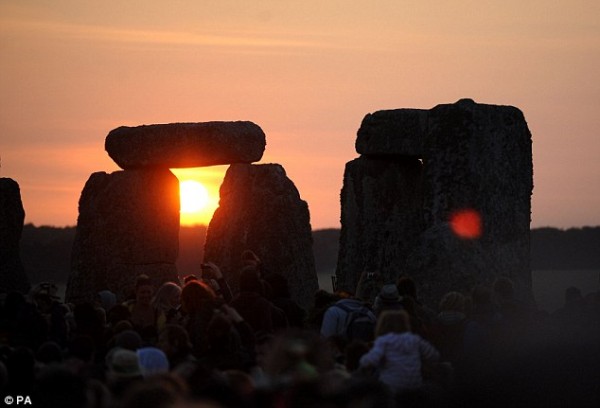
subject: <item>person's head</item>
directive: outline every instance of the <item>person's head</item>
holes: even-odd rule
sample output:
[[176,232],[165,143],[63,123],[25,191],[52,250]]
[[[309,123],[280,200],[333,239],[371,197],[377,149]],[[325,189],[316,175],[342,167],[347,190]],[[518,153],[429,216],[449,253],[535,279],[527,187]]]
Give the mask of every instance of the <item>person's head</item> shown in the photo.
[[390,333],[398,333],[398,334],[411,331],[410,318],[407,312],[403,310],[385,310],[378,318],[375,333],[375,338]]
[[416,300],[417,298],[417,289],[415,281],[411,278],[407,276],[401,276],[396,283],[398,290],[399,295],[403,297],[410,297]]
[[107,311],[107,323],[112,326],[116,326],[120,322],[125,321],[130,319],[131,313],[129,309],[126,305],[122,304],[117,304]]
[[109,351],[106,357],[106,362],[108,369],[108,381],[116,381],[143,377],[137,353],[134,351],[117,347]]
[[35,356],[37,361],[46,365],[49,365],[55,363],[61,363],[63,359],[62,351],[60,347],[56,342],[52,341],[47,341],[38,348]]
[[182,290],[180,286],[172,282],[165,282],[157,291],[152,302],[154,307],[160,310],[166,311],[171,309],[175,309],[180,306],[181,300],[181,294]]
[[263,286],[258,272],[255,267],[250,266],[242,269],[239,280],[239,284],[240,292],[253,292],[257,293],[262,294],[264,293]]
[[116,295],[112,292],[108,290],[102,290],[97,293],[97,299],[96,297],[97,304],[101,307],[107,312],[113,307],[117,304],[117,300]]
[[144,347],[136,350],[136,354],[137,354],[141,371],[144,378],[150,377],[154,375],[166,373],[169,371],[169,363],[166,354],[161,349],[154,347]]
[[134,351],[141,347],[143,343],[142,339],[139,333],[134,330],[125,330],[114,336],[115,338],[115,345],[120,348],[129,350]]
[[195,281],[199,280],[197,276],[193,274],[189,274],[185,276],[184,275],[183,281],[184,285],[191,281]]
[[187,313],[196,313],[202,311],[208,306],[207,304],[215,300],[216,296],[215,292],[208,285],[201,281],[191,281],[184,285],[181,294],[181,306],[183,311]]
[[382,287],[378,295],[381,302],[386,303],[399,302],[400,298],[399,292],[395,284],[387,284]]
[[245,266],[258,266],[261,262],[259,257],[251,250],[247,249],[242,252],[241,256],[242,264]]
[[465,296],[460,293],[455,291],[452,291],[445,294],[442,298],[439,304],[439,308],[440,312],[446,312],[451,311],[464,313],[465,309]]
[[146,305],[150,305],[154,292],[154,287],[150,278],[146,275],[142,274],[136,278],[135,288],[135,292],[136,302],[140,304]]
[[159,335],[157,346],[168,356],[172,356],[180,354],[185,354],[191,352],[192,346],[188,333],[182,326],[169,324],[164,327],[164,328]]

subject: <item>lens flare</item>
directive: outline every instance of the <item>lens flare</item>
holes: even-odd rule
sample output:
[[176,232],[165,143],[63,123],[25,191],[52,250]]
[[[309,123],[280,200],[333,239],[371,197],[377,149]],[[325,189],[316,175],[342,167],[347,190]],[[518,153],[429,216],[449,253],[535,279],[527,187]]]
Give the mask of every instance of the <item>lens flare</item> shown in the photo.
[[483,231],[481,216],[478,211],[471,209],[462,209],[452,213],[449,220],[451,228],[454,234],[463,239],[476,239],[481,237]]

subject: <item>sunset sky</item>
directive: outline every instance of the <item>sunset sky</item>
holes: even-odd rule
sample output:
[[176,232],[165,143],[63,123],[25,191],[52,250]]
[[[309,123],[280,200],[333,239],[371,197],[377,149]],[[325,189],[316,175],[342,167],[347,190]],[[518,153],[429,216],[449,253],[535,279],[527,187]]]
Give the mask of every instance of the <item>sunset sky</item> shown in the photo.
[[[104,139],[110,130],[123,125],[224,120],[250,120],[261,126],[267,137],[267,147],[261,163],[281,163],[309,205],[312,228],[339,227],[340,208],[339,197],[345,163],[358,156],[354,149],[356,132],[365,114],[383,109],[431,107],[469,97],[481,103],[512,105],[522,109],[533,136],[534,176],[532,227],[600,225],[600,0],[505,0],[403,1],[399,0],[295,1],[273,0],[178,0],[162,1],[0,0],[0,177],[11,177],[19,183],[28,224],[65,226],[76,224],[78,197],[91,172],[119,170],[104,150]],[[198,179],[208,188],[214,207],[225,167],[179,171],[177,177]]]

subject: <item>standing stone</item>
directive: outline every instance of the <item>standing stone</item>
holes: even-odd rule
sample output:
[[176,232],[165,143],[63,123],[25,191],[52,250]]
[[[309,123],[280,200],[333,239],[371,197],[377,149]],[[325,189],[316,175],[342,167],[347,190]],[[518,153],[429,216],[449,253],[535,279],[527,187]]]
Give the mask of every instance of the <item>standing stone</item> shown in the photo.
[[[531,201],[533,182],[532,145],[530,132],[522,112],[516,107],[478,104],[467,98],[454,104],[439,105],[430,110],[428,132],[424,145],[424,206],[426,226],[430,230],[417,245],[411,260],[411,273],[420,281],[433,282],[427,276],[431,276],[437,284],[431,287],[431,293],[424,292],[424,296],[439,300],[439,295],[448,289],[443,282],[448,280],[447,274],[451,275],[456,287],[464,292],[470,289],[466,279],[462,285],[458,276],[466,273],[476,277],[479,283],[490,283],[496,276],[506,276],[514,281],[518,296],[526,301],[531,299],[530,249],[529,245]],[[464,209],[472,209],[480,215],[482,223],[482,233],[476,244],[468,244],[474,257],[486,260],[479,267],[462,265],[460,270],[456,267],[448,268],[455,263],[443,257],[455,258],[459,255],[451,252],[452,246],[446,246],[447,256],[427,248],[424,242],[437,239],[444,242],[449,242],[442,236],[435,237],[434,232],[442,230],[453,213]]]
[[346,164],[341,198],[342,204],[340,246],[337,269],[337,289],[354,292],[360,275],[363,271],[378,272],[382,275],[384,282],[394,282],[405,266],[405,261],[415,241],[424,228],[422,210],[422,164],[416,157],[400,156],[375,159],[363,156]]
[[267,270],[278,273],[287,278],[292,298],[305,307],[311,304],[318,285],[312,249],[312,239],[309,213],[307,203],[303,201],[293,183],[287,176],[282,166],[277,164],[252,165],[248,164],[235,164],[229,167],[220,190],[220,203],[208,227],[204,259],[219,265],[233,290],[237,292],[242,252],[247,249],[254,251],[260,258]]
[[27,293],[30,287],[30,284],[23,267],[20,255],[20,243],[25,214],[22,203],[19,186],[17,182],[9,178],[0,178],[0,293],[7,293],[15,291],[23,293]]
[[419,109],[397,109],[395,110],[383,110],[365,116],[358,131],[355,145],[357,153],[368,156],[408,156],[423,157],[423,143],[427,133],[428,111]]
[[168,169],[141,169],[120,171],[109,174],[102,172],[92,173],[83,190],[79,203],[79,215],[72,256],[72,267],[66,297],[69,302],[92,301],[99,290],[110,289],[122,300],[133,287],[136,276],[143,273],[152,278],[157,286],[166,281],[177,281],[177,272],[175,264],[178,252],[179,212],[179,181]]
[[[496,277],[506,276],[514,280],[517,296],[523,300],[531,300],[531,274],[529,262],[529,235],[533,176],[531,136],[522,112],[514,107],[478,104],[466,98],[454,104],[439,105],[430,110],[406,109],[382,111],[366,116],[359,131],[356,144],[358,152],[363,154],[359,160],[374,160],[382,167],[393,155],[406,155],[423,160],[423,174],[412,175],[404,169],[398,169],[396,176],[387,176],[388,180],[406,178],[405,184],[418,183],[408,194],[416,194],[414,204],[419,200],[421,208],[412,214],[400,210],[407,217],[418,217],[420,221],[406,231],[404,217],[389,217],[389,224],[377,224],[376,219],[384,219],[384,215],[377,216],[386,206],[377,202],[376,197],[390,197],[391,202],[406,202],[404,191],[392,183],[363,187],[373,184],[372,178],[354,170],[356,160],[347,166],[342,193],[342,222],[340,257],[336,274],[343,287],[352,289],[363,267],[370,267],[365,259],[376,253],[402,253],[395,258],[385,254],[390,260],[381,262],[397,265],[397,272],[413,276],[421,288],[420,298],[435,307],[443,294],[451,290],[467,292],[477,283],[490,284]],[[461,238],[451,228],[450,218],[462,210],[472,210],[481,220],[481,235],[470,239]],[[366,239],[378,248],[366,249],[354,244],[365,231],[352,225],[373,226]],[[372,238],[397,230],[400,238],[387,242]],[[357,250],[364,252],[357,258],[358,266],[353,268],[347,258]],[[357,212],[357,202],[370,203]],[[384,267],[386,281],[395,280]],[[406,243],[400,252],[398,242]]]
[[266,143],[265,134],[259,126],[251,122],[245,121],[229,122],[181,123],[147,125],[134,127],[120,127],[111,131],[105,139],[105,148],[111,158],[123,169],[129,169],[146,167],[167,168],[178,168],[197,167],[228,164],[233,163],[252,163],[260,160],[264,151]]

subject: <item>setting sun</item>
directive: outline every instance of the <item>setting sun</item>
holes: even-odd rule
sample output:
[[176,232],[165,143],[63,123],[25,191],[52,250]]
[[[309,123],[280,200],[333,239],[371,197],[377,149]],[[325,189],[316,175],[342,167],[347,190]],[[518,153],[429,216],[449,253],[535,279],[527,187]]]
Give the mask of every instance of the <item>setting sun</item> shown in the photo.
[[205,225],[209,224],[214,212],[218,206],[219,198],[219,187],[222,182],[227,166],[215,166],[208,168],[196,168],[170,169],[180,179],[180,223],[182,226]]
[[181,213],[195,213],[200,211],[208,204],[208,190],[200,183],[193,180],[180,181],[180,191]]

